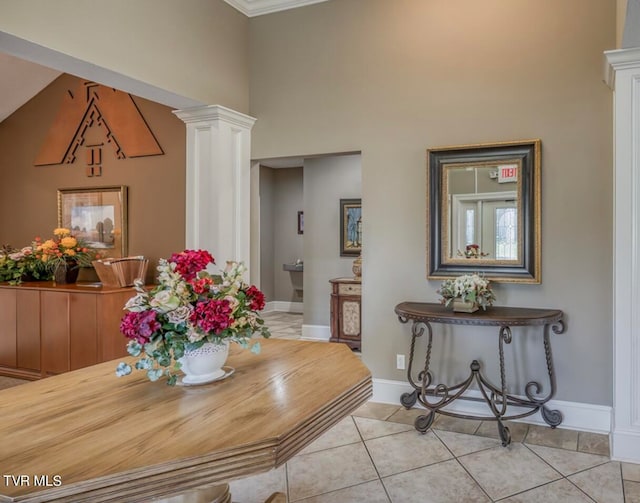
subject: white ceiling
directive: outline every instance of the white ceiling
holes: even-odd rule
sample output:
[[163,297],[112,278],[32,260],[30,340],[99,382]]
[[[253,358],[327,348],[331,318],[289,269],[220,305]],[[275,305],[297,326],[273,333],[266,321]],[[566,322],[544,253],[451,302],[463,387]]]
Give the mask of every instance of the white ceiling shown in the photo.
[[305,6],[326,1],[328,0],[223,0],[247,16],[252,17],[280,11]]
[[[61,74],[58,71],[0,52],[0,123],[37,94]],[[247,16],[252,17],[323,2],[328,0],[223,0]]]

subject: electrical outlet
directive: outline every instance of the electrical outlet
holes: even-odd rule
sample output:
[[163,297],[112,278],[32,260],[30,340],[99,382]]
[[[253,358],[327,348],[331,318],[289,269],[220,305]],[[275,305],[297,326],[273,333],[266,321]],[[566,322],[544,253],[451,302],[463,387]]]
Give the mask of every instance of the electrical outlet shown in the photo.
[[396,357],[396,366],[398,370],[404,370],[405,368],[405,355],[403,354],[397,354]]

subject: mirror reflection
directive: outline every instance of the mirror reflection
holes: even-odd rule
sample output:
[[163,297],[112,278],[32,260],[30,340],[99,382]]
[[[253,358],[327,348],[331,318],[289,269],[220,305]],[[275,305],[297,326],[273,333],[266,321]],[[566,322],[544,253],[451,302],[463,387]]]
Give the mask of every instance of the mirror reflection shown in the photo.
[[540,159],[541,143],[539,139],[430,148],[427,153],[427,278],[432,279],[443,279],[478,271],[494,281],[529,283],[541,283],[540,210]]
[[502,263],[519,261],[522,253],[520,231],[522,226],[519,220],[521,214],[519,181],[521,169],[521,164],[517,159],[510,162],[492,163],[475,165],[463,164],[448,165],[444,167],[443,186],[443,239],[443,254],[445,262],[466,261],[489,263],[496,261]]

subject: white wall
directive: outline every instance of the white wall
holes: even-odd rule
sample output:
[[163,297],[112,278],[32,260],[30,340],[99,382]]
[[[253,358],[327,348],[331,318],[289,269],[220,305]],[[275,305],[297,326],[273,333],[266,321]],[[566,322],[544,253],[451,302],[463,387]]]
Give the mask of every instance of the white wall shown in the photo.
[[[304,201],[305,223],[304,256],[305,261],[304,278],[304,325],[313,325],[330,326],[330,279],[340,277],[353,277],[352,266],[355,257],[340,257],[340,199],[353,198],[361,198],[361,155],[347,155],[308,159],[304,161]],[[367,233],[363,233],[363,253],[366,253]],[[363,223],[368,216],[363,210]]]

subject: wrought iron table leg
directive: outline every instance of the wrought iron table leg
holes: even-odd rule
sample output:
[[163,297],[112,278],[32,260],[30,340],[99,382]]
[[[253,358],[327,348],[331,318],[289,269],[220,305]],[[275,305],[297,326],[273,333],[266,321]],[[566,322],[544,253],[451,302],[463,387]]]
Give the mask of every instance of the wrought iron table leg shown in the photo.
[[402,394],[400,399],[401,405],[408,409],[412,408],[415,404],[417,400],[418,394],[417,390],[413,390],[415,391],[404,393]]
[[[540,392],[541,387],[539,383],[532,381],[525,386],[525,394],[529,400],[539,407],[543,420],[552,428],[557,427],[563,420],[563,414],[558,410],[552,410],[545,405],[555,394],[556,388],[556,384],[549,333],[550,325],[545,325],[543,337],[546,363],[551,388],[549,394],[545,397],[541,399],[534,396]],[[564,331],[564,323],[560,321],[551,327],[554,333],[559,334]],[[532,391],[534,387],[536,391]]]
[[503,422],[499,419],[497,420],[498,426],[498,430],[501,442],[503,447],[504,447],[508,446],[511,442],[511,436],[509,428],[503,424]]
[[431,411],[427,414],[416,417],[414,424],[416,430],[423,434],[427,432],[427,431],[431,426],[434,420],[435,411]]

